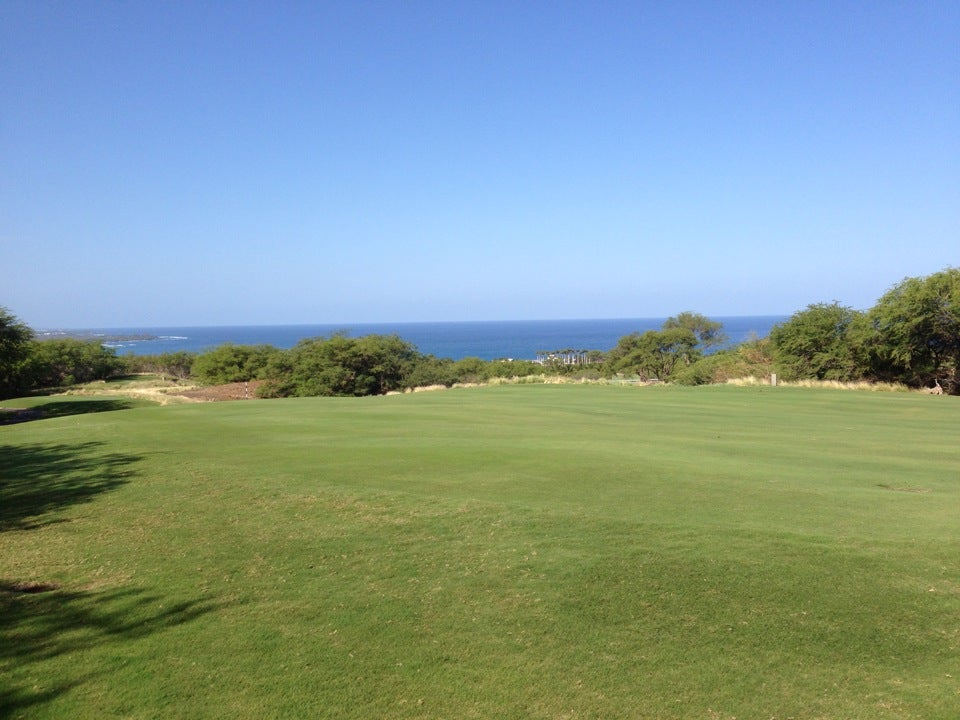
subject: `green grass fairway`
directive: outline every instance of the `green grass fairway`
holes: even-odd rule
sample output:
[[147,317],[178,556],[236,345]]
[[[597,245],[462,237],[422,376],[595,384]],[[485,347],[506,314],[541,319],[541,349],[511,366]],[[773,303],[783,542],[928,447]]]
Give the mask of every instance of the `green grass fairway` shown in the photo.
[[780,388],[649,388],[528,385],[354,399],[310,399],[140,407],[97,400],[50,398],[20,404],[58,403],[48,418],[0,426],[0,716],[16,718],[448,718],[855,719],[960,717],[960,401],[953,397]]

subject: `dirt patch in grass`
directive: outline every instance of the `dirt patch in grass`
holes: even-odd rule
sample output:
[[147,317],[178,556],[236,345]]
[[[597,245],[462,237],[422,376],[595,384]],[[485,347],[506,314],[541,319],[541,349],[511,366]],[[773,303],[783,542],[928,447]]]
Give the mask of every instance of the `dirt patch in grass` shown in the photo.
[[251,381],[196,388],[179,392],[169,392],[167,393],[203,402],[236,400],[257,399],[257,390],[265,381]]
[[900,487],[882,483],[878,486],[891,491],[909,493],[927,493],[931,491],[928,488],[916,487]]
[[[258,399],[257,390],[265,382],[261,380],[210,386],[200,386],[187,380],[176,380],[161,378],[154,376],[145,376],[141,378],[128,378],[118,382],[107,382],[99,381],[76,386],[65,390],[60,394],[69,396],[92,397],[123,397],[154,402],[163,405],[174,403],[224,401],[233,400]],[[49,415],[36,409],[0,408],[0,425],[15,423],[45,417]]]

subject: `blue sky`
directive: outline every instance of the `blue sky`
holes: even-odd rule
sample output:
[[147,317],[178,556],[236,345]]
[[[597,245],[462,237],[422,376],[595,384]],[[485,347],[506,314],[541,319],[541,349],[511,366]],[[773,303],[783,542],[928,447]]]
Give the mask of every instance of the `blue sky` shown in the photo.
[[788,314],[821,300],[866,308],[902,277],[925,275],[960,263],[960,2],[281,2],[62,2],[5,0],[0,15],[0,303],[34,328],[668,316],[687,309],[710,315]]

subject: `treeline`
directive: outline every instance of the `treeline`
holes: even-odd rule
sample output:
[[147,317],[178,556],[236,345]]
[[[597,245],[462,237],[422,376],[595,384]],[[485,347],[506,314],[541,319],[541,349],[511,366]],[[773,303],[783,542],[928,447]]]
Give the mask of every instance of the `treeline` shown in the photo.
[[75,339],[34,340],[30,329],[18,321],[5,310],[0,307],[0,398],[14,396],[45,388],[53,388],[111,378],[124,373],[124,361],[118,357],[113,349],[103,347],[98,341],[83,341]]
[[858,380],[896,382],[912,387],[941,388],[950,394],[960,394],[960,269],[949,268],[929,276],[904,279],[885,294],[868,311],[858,311],[835,302],[810,305],[773,329],[770,336],[776,366],[786,379],[804,378],[846,381]]
[[859,311],[836,302],[812,304],[773,328],[768,339],[757,339],[712,353],[708,350],[722,341],[721,327],[700,316],[688,312],[667,321],[662,330],[626,336],[607,357],[606,372],[634,372],[639,378],[664,380],[680,384],[705,384],[746,376],[763,377],[775,372],[785,380],[825,380],[899,383],[912,388],[938,389],[950,394],[960,394],[960,269],[949,268],[929,276],[906,278],[884,294],[870,310]]
[[267,345],[250,346],[227,344],[201,354],[179,352],[148,356],[120,356],[96,342],[71,339],[35,340],[30,329],[0,307],[0,397],[137,373],[149,373],[208,384],[260,381],[257,394],[264,397],[324,396],[367,396],[422,387],[487,382],[494,379],[564,374],[585,379],[618,378],[637,381],[700,385],[750,376],[765,377],[776,371],[784,380],[886,381],[914,387],[940,387],[947,393],[960,394],[960,270],[950,268],[926,277],[905,279],[891,289],[868,311],[858,311],[835,302],[810,305],[773,328],[769,338],[756,338],[729,348],[721,324],[689,311],[668,319],[660,329],[627,335],[609,353],[590,351],[586,364],[565,364],[565,353],[547,354],[544,362],[467,358],[456,361],[422,354],[417,348],[396,335],[372,335],[356,338],[341,334],[304,340],[287,351]]
[[187,377],[201,383],[213,385],[261,380],[257,393],[263,397],[331,396],[368,396],[423,387],[486,382],[496,377],[515,377],[544,373],[544,366],[529,361],[484,361],[477,358],[466,358],[457,361],[421,354],[415,346],[395,335],[370,335],[354,338],[341,333],[333,336],[305,339],[289,350],[281,350],[269,345],[246,346],[227,343],[200,355],[180,353],[151,356],[128,356],[124,358],[127,372],[151,372],[176,377]]

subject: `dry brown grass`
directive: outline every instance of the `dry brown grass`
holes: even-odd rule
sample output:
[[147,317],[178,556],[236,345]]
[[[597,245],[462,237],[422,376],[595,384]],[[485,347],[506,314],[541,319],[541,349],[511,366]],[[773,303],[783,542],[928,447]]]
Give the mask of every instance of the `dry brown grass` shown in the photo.
[[[778,378],[776,386],[793,387],[818,388],[880,392],[916,392],[906,386],[898,383],[891,383],[856,381],[810,380],[785,381]],[[760,378],[752,376],[742,378],[728,379],[726,385],[743,386],[768,386],[772,384],[769,376]]]
[[180,394],[198,389],[198,385],[192,382],[167,380],[156,376],[144,376],[133,379],[127,379],[116,382],[97,381],[73,387],[62,393],[64,395],[94,397],[100,396],[123,397],[153,401],[161,405],[195,402],[200,401]]

